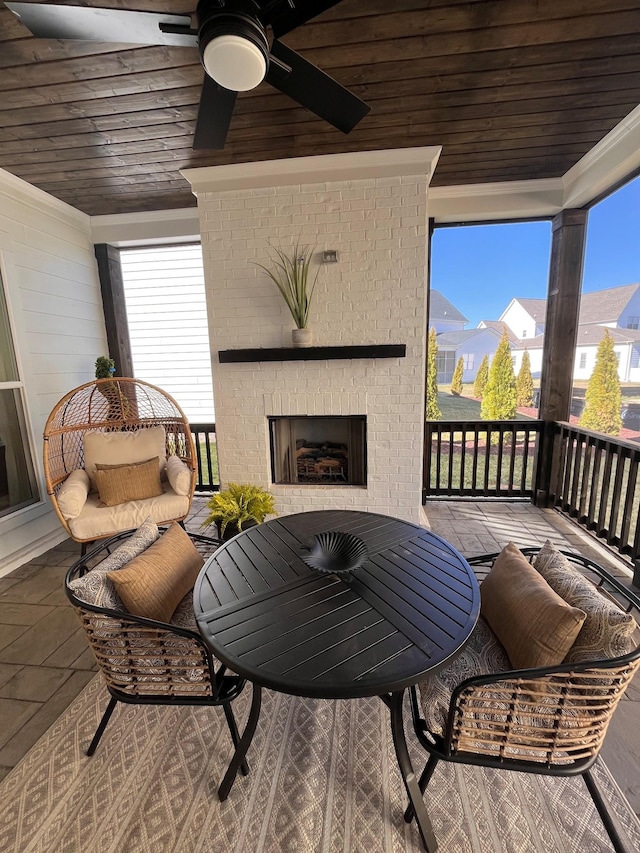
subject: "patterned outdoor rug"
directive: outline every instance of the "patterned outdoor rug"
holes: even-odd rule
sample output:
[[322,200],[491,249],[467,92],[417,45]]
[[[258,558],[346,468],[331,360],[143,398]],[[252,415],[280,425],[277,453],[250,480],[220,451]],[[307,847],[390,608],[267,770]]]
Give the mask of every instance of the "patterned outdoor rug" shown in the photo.
[[[232,752],[229,735],[221,708],[165,708],[118,706],[93,759],[83,755],[106,702],[106,693],[97,677],[0,785],[0,848],[4,853],[117,851],[121,853],[258,853],[307,853],[371,853],[421,850],[416,829],[402,820],[405,797],[392,743],[387,709],[378,698],[336,702],[295,698],[264,691],[261,719],[249,755],[251,775],[238,778],[227,802],[220,804],[215,793]],[[437,770],[428,790],[427,806],[442,853],[501,853],[596,853],[612,849],[582,780],[564,780],[446,765]],[[608,771],[601,766],[598,777],[612,809],[630,836],[629,850],[640,850],[640,827]],[[249,689],[235,705],[242,719],[248,709]],[[422,761],[420,749],[411,744],[414,757]]]

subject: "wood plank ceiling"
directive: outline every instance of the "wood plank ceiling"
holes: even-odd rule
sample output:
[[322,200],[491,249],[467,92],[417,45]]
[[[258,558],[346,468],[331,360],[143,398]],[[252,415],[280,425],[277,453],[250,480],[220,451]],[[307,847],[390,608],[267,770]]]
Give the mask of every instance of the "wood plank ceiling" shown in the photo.
[[[122,46],[92,42],[36,39],[0,2],[0,167],[91,215],[190,207],[196,203],[179,170],[193,167],[362,150],[439,145],[444,149],[432,183],[438,185],[560,177],[640,102],[640,0],[346,0],[286,36],[283,40],[369,103],[373,110],[350,134],[345,136],[266,84],[239,96],[224,151],[194,151],[191,147],[203,73],[195,48]],[[186,14],[194,10],[196,0],[91,0],[83,5]]]

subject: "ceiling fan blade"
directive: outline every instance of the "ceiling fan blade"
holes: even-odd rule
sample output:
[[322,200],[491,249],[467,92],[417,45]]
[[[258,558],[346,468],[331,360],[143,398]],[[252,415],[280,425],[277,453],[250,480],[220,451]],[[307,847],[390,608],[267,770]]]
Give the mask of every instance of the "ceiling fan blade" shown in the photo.
[[271,25],[275,37],[279,38],[325,11],[341,2],[341,0],[309,0],[304,3],[296,3],[294,8],[285,3],[275,4],[270,13],[268,9],[258,15],[265,25]]
[[[371,107],[317,67],[279,41],[274,41],[271,47],[271,54],[279,61],[270,63],[266,78],[269,83],[343,132],[348,134],[370,111]],[[290,68],[290,72],[279,63]]]
[[227,135],[237,96],[236,92],[224,88],[207,75],[205,75],[201,95],[193,144],[193,150],[205,149],[219,150],[224,148]]
[[[8,2],[4,3],[36,37],[51,39],[75,39],[93,41],[149,45],[197,46],[197,30],[191,30],[191,20],[189,16],[74,6],[44,5],[34,3]],[[168,25],[180,32],[162,32],[161,24]]]

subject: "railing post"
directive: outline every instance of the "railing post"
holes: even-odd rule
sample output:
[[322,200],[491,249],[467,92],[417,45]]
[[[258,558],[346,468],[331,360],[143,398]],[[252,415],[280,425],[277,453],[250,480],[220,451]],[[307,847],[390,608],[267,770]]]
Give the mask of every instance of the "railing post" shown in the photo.
[[554,469],[555,425],[553,421],[543,421],[540,433],[536,463],[535,482],[533,500],[534,505],[540,508],[546,508],[551,504],[550,496],[552,473]]
[[640,589],[640,559],[636,559],[634,563],[634,570],[632,582],[632,585],[639,589]]

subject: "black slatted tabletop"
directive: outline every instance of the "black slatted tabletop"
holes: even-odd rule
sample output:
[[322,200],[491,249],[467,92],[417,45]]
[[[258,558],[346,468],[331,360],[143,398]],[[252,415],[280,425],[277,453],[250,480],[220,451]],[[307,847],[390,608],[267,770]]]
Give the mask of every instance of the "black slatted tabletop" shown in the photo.
[[[218,659],[254,683],[283,692],[311,697],[346,698],[384,694],[404,689],[452,658],[462,648],[479,617],[479,588],[466,560],[449,543],[424,528],[387,516],[355,511],[319,511],[286,516],[249,529],[222,546],[204,565],[194,589],[194,608],[200,631]],[[369,558],[347,578],[310,569],[302,560],[314,542],[314,534],[336,530],[357,536],[365,543]]]

